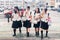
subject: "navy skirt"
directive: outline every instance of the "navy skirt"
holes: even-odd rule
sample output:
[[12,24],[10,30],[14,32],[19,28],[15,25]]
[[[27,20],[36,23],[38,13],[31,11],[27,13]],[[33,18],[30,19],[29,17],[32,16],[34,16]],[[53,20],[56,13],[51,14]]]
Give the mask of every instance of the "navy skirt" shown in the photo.
[[13,21],[12,26],[12,28],[17,28],[22,27],[22,22],[20,21]]
[[37,24],[34,24],[34,28],[39,28],[40,24],[40,20]]
[[17,21],[13,21],[12,26],[12,28],[18,28],[17,22],[18,23]]
[[20,21],[22,20],[18,21],[17,22],[18,27],[22,27],[22,22]]
[[49,27],[48,22],[41,21],[41,28],[45,30],[48,30]]
[[30,20],[27,20],[23,22],[23,26],[27,28],[31,28],[31,24]]

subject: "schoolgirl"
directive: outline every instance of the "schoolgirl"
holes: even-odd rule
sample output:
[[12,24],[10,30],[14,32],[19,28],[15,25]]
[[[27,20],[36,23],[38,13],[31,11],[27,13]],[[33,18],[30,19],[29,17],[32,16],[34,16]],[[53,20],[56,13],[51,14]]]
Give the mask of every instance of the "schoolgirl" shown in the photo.
[[49,27],[47,19],[49,15],[47,12],[47,11],[46,7],[42,12],[41,18],[42,16],[41,20],[40,24],[41,22],[41,28],[40,26],[41,30],[41,37],[43,40],[43,30],[46,30],[46,37],[48,37],[48,29]]
[[27,8],[24,14],[25,14],[25,19],[27,19],[23,22],[23,26],[26,27],[27,38],[28,36],[29,38],[29,34],[31,26],[31,17],[30,6],[27,6]]
[[36,8],[34,15],[34,24],[35,32],[36,34],[34,35],[39,36],[39,31],[40,21],[40,17],[39,19],[40,12],[39,8]]
[[18,7],[14,7],[14,13],[12,14],[13,18],[12,20],[13,20],[12,26],[14,34],[12,35],[15,36],[16,36],[16,29],[19,28],[19,32],[21,33],[21,29],[22,25],[21,18],[19,15],[19,11]]

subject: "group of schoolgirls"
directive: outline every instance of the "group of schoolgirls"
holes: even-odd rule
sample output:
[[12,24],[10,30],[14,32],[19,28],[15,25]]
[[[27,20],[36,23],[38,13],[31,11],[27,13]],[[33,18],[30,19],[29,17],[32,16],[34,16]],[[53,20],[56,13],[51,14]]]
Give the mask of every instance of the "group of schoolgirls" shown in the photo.
[[[21,19],[23,19],[23,25],[26,29],[27,38],[28,36],[29,38],[29,34],[32,23],[33,23],[33,27],[35,28],[35,36],[37,36],[38,38],[39,34],[39,29],[41,33],[41,38],[43,38],[43,30],[46,30],[46,37],[48,37],[48,29],[49,27],[48,22],[47,18],[48,20],[49,14],[47,12],[47,8],[43,9],[40,13],[40,9],[38,8],[37,7],[33,13],[30,11],[30,6],[27,6],[27,8],[23,14],[22,18],[21,15],[20,11],[19,13],[19,8],[17,7],[14,8],[14,13],[12,14],[13,18],[12,29],[13,27],[13,32],[14,32],[13,36],[16,36],[16,29],[19,28],[19,32],[21,33],[22,21]],[[19,16],[19,14],[20,14],[20,15]],[[35,15],[32,15],[33,14]],[[33,20],[33,21],[32,22],[32,20]]]

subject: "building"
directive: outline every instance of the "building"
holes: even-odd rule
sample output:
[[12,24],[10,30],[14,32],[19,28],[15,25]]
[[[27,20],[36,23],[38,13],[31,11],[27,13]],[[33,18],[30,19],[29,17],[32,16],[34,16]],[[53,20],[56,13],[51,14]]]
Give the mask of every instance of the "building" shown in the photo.
[[[17,6],[24,6],[24,7],[28,5],[33,6],[37,5],[38,3],[38,5],[42,4],[44,4],[46,7],[46,5],[50,6],[54,6],[55,8],[59,7],[60,3],[60,0],[0,0],[0,8],[4,8]],[[41,4],[39,4],[39,3],[40,3]]]
[[55,6],[56,8],[60,8],[60,0],[55,0]]
[[22,6],[22,1],[21,1],[17,0],[19,1],[15,0],[1,0],[3,1],[0,0],[0,8],[7,8],[17,6]]
[[44,0],[47,2],[45,3],[49,5],[48,6],[56,7],[55,6],[55,0]]

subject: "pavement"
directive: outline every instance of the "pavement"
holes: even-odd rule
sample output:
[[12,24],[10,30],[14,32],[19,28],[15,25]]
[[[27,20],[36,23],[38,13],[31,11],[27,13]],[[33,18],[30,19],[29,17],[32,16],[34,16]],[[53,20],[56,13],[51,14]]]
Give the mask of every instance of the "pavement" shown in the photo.
[[[36,37],[34,32],[34,28],[32,27],[31,26],[30,33],[30,37],[26,37],[26,30],[23,26],[22,29],[22,33],[19,33],[18,28],[17,31],[17,36],[15,37],[11,36],[13,35],[13,29],[11,28],[12,24],[12,23],[11,19],[9,23],[7,22],[7,18],[3,18],[6,17],[2,14],[1,16],[0,14],[0,40],[41,40],[41,36],[39,34],[39,37]],[[51,21],[51,26],[49,26],[49,35],[48,33],[49,37],[45,38],[45,36],[43,40],[60,40],[60,13],[56,11],[49,11],[52,22]],[[44,31],[44,37],[45,35],[45,29]]]

